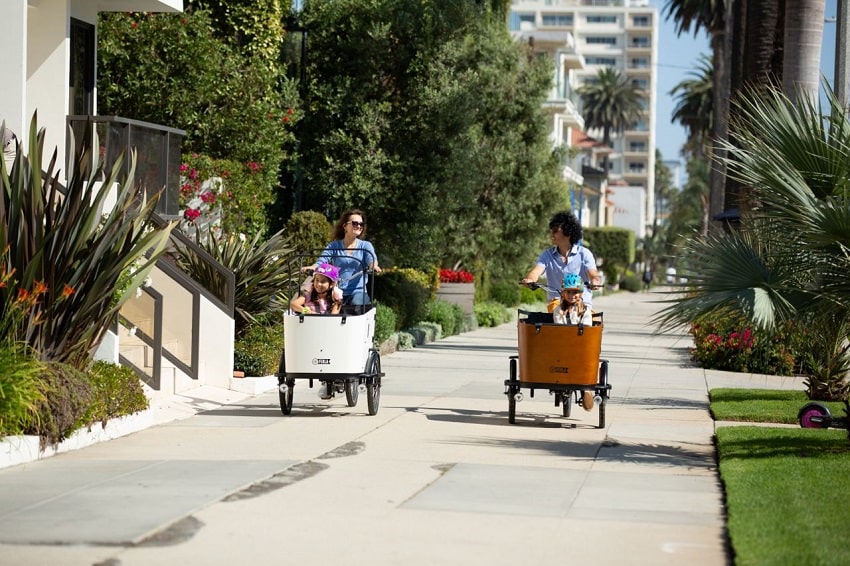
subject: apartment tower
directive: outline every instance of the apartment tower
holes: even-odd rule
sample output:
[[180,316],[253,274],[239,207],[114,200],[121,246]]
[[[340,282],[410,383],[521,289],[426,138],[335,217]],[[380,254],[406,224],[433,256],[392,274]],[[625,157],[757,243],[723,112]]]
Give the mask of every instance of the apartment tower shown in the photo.
[[[612,66],[626,76],[631,83],[643,91],[646,100],[643,115],[623,132],[612,134],[612,147],[609,155],[608,188],[605,196],[611,209],[608,224],[633,230],[638,238],[643,238],[654,221],[654,186],[657,79],[657,53],[659,18],[657,9],[644,0],[512,0],[508,28],[515,34],[532,29],[541,32],[569,32],[575,43],[575,51],[585,59],[582,68],[573,70],[575,84],[580,85],[594,80],[599,69]],[[601,140],[602,132],[591,130],[587,134]],[[593,163],[593,167],[601,167],[602,163]]]

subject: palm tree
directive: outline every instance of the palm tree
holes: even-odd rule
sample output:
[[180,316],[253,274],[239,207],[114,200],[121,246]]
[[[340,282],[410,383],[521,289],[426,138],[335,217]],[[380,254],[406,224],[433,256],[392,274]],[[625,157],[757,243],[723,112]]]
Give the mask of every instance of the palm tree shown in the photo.
[[702,158],[706,155],[705,146],[710,138],[713,126],[713,69],[710,59],[705,55],[701,55],[698,66],[698,71],[689,74],[694,78],[684,80],[679,83],[668,93],[678,100],[673,112],[672,121],[681,124],[688,131],[688,137],[684,151],[698,158]]
[[[711,141],[726,140],[728,128],[728,107],[731,91],[731,78],[729,66],[729,54],[731,43],[727,29],[727,10],[730,6],[726,0],[668,0],[664,9],[666,19],[674,20],[677,36],[690,31],[696,36],[701,30],[709,34],[712,51],[712,62],[713,76],[712,101],[713,117]],[[717,165],[711,169],[711,189],[709,199],[709,218],[724,211],[725,179],[726,173],[723,164],[723,154],[720,148],[713,144],[710,154],[720,159]]]
[[[595,79],[576,89],[581,98],[586,128],[591,129],[596,128],[602,130],[602,143],[610,147],[612,133],[619,133],[623,131],[633,122],[643,116],[643,108],[642,104],[645,98],[640,89],[631,83],[628,78],[613,67],[606,67],[599,70]],[[608,153],[604,158],[604,170],[608,173]]]
[[728,171],[744,186],[750,188],[760,205],[749,211],[740,231],[691,240],[684,251],[686,275],[692,287],[688,296],[675,299],[656,319],[663,327],[687,324],[701,316],[731,310],[745,315],[758,325],[769,328],[780,321],[797,321],[806,325],[810,345],[806,370],[809,397],[817,399],[836,399],[847,395],[850,364],[847,339],[850,329],[850,208],[850,114],[830,92],[830,112],[824,117],[813,100],[804,97],[796,101],[777,89],[748,89],[738,103],[732,129],[736,144],[726,143]]

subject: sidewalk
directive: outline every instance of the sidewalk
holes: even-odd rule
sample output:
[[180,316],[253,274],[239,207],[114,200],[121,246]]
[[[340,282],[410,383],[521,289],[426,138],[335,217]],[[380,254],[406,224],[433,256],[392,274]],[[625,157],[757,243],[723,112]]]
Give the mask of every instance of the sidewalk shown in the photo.
[[288,562],[385,565],[454,564],[537,564],[567,560],[591,564],[655,564],[724,565],[728,563],[722,495],[714,460],[714,424],[708,412],[707,391],[714,387],[752,387],[803,388],[800,380],[700,370],[688,362],[688,335],[655,333],[645,324],[659,308],[660,295],[620,293],[595,299],[595,308],[605,312],[603,351],[613,388],[604,431],[596,428],[598,414],[575,407],[571,418],[563,418],[547,393],[540,390],[517,405],[517,425],[508,424],[503,382],[507,378],[508,356],[516,352],[516,325],[480,330],[381,358],[385,376],[379,415],[368,417],[364,398],[352,409],[342,400],[322,401],[305,385],[297,386],[292,417],[281,417],[276,391],[244,398],[111,441],[0,471],[0,564],[229,564],[236,561],[259,564]]

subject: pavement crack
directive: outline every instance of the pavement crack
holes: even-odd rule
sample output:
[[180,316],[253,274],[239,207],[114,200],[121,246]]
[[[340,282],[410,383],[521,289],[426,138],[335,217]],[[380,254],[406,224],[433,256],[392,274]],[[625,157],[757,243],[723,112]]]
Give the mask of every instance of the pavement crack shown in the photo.
[[321,455],[316,459],[329,459],[345,457],[356,455],[362,453],[365,449],[365,443],[361,441],[352,441],[335,448]]
[[313,476],[330,467],[326,464],[312,461],[307,461],[292,466],[265,479],[254,483],[243,489],[226,496],[222,501],[225,502],[230,502],[253,498],[290,485]]
[[[137,547],[156,547],[171,546],[183,543],[191,539],[205,524],[193,516],[188,516],[177,521],[166,528],[130,546]],[[105,562],[102,565],[106,566],[113,563]]]

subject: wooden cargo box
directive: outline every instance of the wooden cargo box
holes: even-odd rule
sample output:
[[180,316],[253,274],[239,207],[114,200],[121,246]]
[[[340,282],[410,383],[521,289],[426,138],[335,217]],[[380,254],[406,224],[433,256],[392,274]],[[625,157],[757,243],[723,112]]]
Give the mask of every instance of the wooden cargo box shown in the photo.
[[602,333],[603,326],[583,326],[580,330],[578,326],[557,325],[550,323],[538,322],[539,318],[532,317],[518,320],[519,374],[519,382],[576,385],[595,385],[598,380]]

